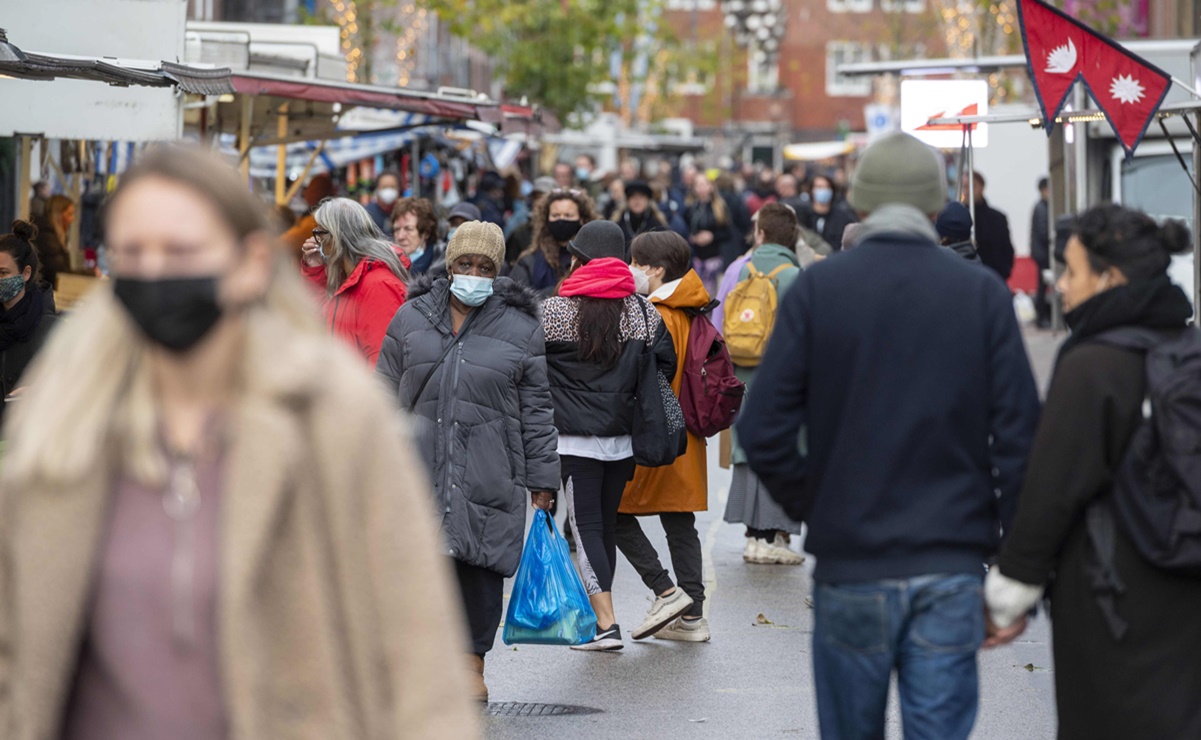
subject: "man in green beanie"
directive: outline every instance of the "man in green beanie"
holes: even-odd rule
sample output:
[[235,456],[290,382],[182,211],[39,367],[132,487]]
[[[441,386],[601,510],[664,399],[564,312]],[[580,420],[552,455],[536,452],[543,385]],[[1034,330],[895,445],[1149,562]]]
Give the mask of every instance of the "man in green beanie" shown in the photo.
[[807,523],[806,549],[817,558],[813,575],[816,624],[811,643],[822,738],[883,737],[890,676],[896,671],[905,735],[964,740],[972,730],[978,706],[977,652],[988,634],[992,645],[1015,638],[1024,624],[1002,633],[987,627],[981,591],[986,562],[998,551],[1000,533],[1009,529],[1040,409],[1037,393],[1008,290],[997,276],[940,247],[933,220],[946,202],[946,170],[938,153],[911,136],[894,133],[866,150],[854,175],[850,203],[863,219],[852,250],[834,255],[802,273],[781,301],[773,335],[736,428],[751,468],[792,519]]

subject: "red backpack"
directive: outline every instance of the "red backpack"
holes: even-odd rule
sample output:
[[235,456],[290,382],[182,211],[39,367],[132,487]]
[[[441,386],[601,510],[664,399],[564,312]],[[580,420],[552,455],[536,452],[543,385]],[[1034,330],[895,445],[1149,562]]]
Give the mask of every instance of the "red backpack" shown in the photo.
[[740,409],[747,387],[735,376],[733,363],[721,334],[706,315],[719,304],[715,301],[693,313],[684,360],[680,401],[687,429],[704,439],[731,427]]

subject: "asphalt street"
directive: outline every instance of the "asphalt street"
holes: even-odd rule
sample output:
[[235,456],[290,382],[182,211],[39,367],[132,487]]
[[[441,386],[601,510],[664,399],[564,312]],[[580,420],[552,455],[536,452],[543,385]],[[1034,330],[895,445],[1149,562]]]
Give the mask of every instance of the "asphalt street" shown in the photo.
[[[697,516],[706,562],[707,612],[714,638],[707,644],[676,643],[650,639],[635,643],[626,636],[626,649],[616,653],[582,653],[559,647],[531,646],[507,647],[499,640],[487,660],[486,675],[493,703],[487,723],[487,738],[532,740],[539,738],[818,738],[810,653],[813,613],[809,605],[812,557],[801,567],[752,565],[742,562],[743,528],[721,521],[730,474],[717,465],[716,440],[710,445],[710,510]],[[1054,738],[1056,728],[1048,624],[1040,617],[1014,645],[980,653],[981,705],[973,739]],[[638,625],[650,604],[650,593],[621,555],[613,593],[618,620],[626,633]],[[1059,339],[1048,333],[1027,333],[1028,350],[1043,388]],[[644,526],[667,564],[666,542],[656,519],[643,519]],[[889,705],[889,739],[902,737],[895,693]]]

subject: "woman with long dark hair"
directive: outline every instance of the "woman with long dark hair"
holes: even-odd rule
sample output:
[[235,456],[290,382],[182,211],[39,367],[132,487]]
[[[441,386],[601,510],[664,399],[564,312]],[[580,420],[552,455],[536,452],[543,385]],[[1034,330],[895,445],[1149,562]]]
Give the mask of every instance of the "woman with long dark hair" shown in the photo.
[[595,220],[595,207],[591,198],[584,191],[572,189],[557,189],[552,191],[536,204],[533,217],[533,243],[518,258],[509,275],[516,283],[533,288],[543,297],[550,296],[568,271],[572,258],[566,247],[585,224]]
[[0,236],[0,304],[3,308],[0,318],[0,397],[5,399],[0,408],[1,419],[9,400],[20,387],[21,377],[32,358],[42,346],[56,319],[53,303],[41,285],[41,274],[37,251],[32,242],[37,236],[37,228],[30,223],[18,220],[13,223],[12,233]]
[[547,341],[547,359],[564,490],[569,520],[579,545],[579,566],[597,618],[597,635],[577,650],[619,650],[624,645],[614,613],[611,591],[616,562],[616,523],[623,492],[635,469],[631,437],[640,360],[648,344],[656,344],[666,364],[674,364],[674,350],[658,312],[635,291],[636,284],[630,268],[624,260],[625,238],[621,226],[609,221],[594,221],[583,228],[569,246],[573,257],[573,267],[557,295],[543,302],[542,319]]
[[685,218],[691,235],[689,239],[693,252],[693,266],[709,291],[713,293],[717,282],[725,268],[741,255],[744,249],[740,240],[742,236],[736,232],[729,206],[704,173],[697,173],[693,179],[685,211]]
[[[1005,630],[1000,640],[1017,637],[1029,609],[1041,598],[1045,584],[1051,607],[1059,738],[1201,738],[1201,627],[1194,616],[1201,612],[1201,580],[1158,569],[1138,554],[1119,507],[1112,505],[1114,482],[1136,428],[1143,422],[1148,389],[1145,353],[1109,343],[1102,334],[1121,328],[1135,327],[1160,334],[1164,340],[1182,335],[1193,311],[1187,296],[1165,275],[1173,254],[1185,252],[1191,245],[1187,229],[1177,221],[1159,225],[1147,214],[1108,204],[1083,213],[1065,250],[1066,268],[1058,284],[1072,333],[1061,349],[1028,466],[1017,514],[984,587],[994,628]],[[1095,522],[1107,509],[1110,534],[1098,540]],[[1195,450],[1197,438],[1179,440]]]

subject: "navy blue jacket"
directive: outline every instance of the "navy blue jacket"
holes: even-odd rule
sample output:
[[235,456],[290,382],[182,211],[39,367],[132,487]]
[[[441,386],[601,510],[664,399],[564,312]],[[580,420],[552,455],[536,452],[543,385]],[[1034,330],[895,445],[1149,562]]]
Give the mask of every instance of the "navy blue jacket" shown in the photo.
[[[1040,409],[1037,391],[1007,287],[995,275],[916,235],[880,234],[803,272],[782,300],[776,328],[736,429],[753,470],[792,517],[808,524],[806,548],[818,558],[814,578],[826,582],[854,582],[940,573],[981,573],[982,563],[999,549],[999,529],[1011,521]],[[803,446],[797,443],[803,424],[806,430]]]

